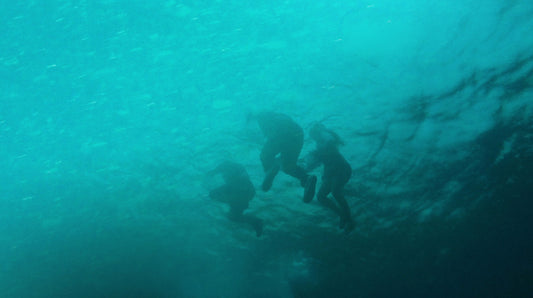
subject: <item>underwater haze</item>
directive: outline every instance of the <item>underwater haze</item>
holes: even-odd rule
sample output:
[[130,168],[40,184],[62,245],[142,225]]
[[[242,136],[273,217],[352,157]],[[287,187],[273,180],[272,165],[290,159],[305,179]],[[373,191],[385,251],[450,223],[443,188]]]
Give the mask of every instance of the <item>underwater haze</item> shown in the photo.
[[[533,4],[532,0],[365,1],[243,0],[80,0],[0,1],[0,297],[390,297],[527,297],[533,293]],[[248,112],[271,111],[287,114],[305,130],[302,157],[314,148],[308,129],[318,120],[339,135],[346,144],[339,149],[354,170],[345,190],[356,228],[348,235],[338,228],[338,218],[314,200],[309,205],[302,202],[302,189],[297,180],[280,172],[269,192],[260,190],[264,174],[259,155],[265,139],[257,126],[246,121]],[[257,191],[247,211],[264,220],[264,233],[258,238],[251,227],[227,220],[228,206],[209,199],[209,191],[218,181],[207,174],[224,159],[244,164]]]

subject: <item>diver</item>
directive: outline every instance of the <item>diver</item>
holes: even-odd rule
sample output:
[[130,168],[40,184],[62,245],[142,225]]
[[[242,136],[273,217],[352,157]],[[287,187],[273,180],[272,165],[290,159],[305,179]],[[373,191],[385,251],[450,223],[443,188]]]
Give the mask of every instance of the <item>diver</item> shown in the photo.
[[304,136],[303,129],[288,116],[284,114],[272,112],[261,112],[254,114],[249,114],[246,121],[256,120],[260,128],[267,139],[262,149],[260,156],[265,175],[262,185],[263,191],[267,191],[271,188],[273,181],[280,169],[287,174],[298,179],[301,185],[304,189],[303,201],[307,203],[311,201],[314,196],[317,179],[315,175],[308,175],[304,169],[296,164],[303,146],[304,140]]
[[[339,151],[338,147],[345,144],[335,132],[328,129],[321,123],[317,123],[310,129],[310,135],[316,144],[316,149],[309,154],[306,159],[306,170],[311,170],[323,164],[323,172],[322,183],[317,194],[317,200],[324,206],[335,212],[340,218],[339,228],[344,229],[347,234],[354,229],[354,223],[351,217],[350,207],[344,197],[344,188],[351,176],[352,170],[350,165]],[[336,203],[327,196],[331,193]]]
[[229,204],[230,208],[228,216],[231,221],[246,223],[250,225],[254,228],[257,237],[260,237],[263,231],[263,221],[255,216],[248,214],[243,214],[244,210],[248,208],[249,202],[255,195],[255,189],[245,168],[241,165],[237,163],[228,161],[224,161],[213,170],[208,173],[208,175],[213,175],[220,174],[224,180],[225,184],[210,191],[209,195],[211,199]]

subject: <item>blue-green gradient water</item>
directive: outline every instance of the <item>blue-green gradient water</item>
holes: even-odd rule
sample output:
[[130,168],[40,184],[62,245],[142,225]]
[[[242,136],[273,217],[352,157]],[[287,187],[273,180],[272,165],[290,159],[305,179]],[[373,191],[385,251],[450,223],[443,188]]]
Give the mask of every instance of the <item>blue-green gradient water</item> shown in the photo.
[[[533,291],[533,2],[529,0],[475,0],[277,1],[80,0],[0,1],[0,297],[498,297],[528,297]],[[357,227],[348,236],[338,229],[338,219],[315,201],[304,205],[298,181],[280,173],[269,193],[259,190],[264,175],[259,156],[264,140],[258,128],[245,120],[247,113],[264,110],[286,113],[302,126],[306,134],[302,156],[315,147],[307,134],[312,123],[321,120],[347,143],[340,150],[354,170],[345,192]],[[227,220],[227,206],[210,200],[208,171],[227,158],[244,165],[258,191],[248,211],[264,220],[264,234],[258,238],[250,227]]]

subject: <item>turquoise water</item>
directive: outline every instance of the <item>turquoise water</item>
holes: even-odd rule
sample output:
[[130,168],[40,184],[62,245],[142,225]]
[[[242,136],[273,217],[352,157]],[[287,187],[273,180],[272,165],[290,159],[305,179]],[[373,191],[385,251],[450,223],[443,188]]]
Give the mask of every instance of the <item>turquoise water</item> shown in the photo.
[[[1,1],[0,8],[0,172],[0,297],[524,297],[533,290],[533,234],[530,230],[532,214],[533,148],[533,2],[525,0],[457,1],[119,1]],[[244,120],[248,112],[272,110],[290,115],[307,132],[302,156],[315,147],[307,134],[313,122],[321,120],[347,143],[340,149],[354,170],[345,192],[357,227],[349,236],[337,228],[338,219],[316,202],[302,204],[300,183],[281,173],[268,193],[260,190],[263,174],[259,156],[264,140],[258,128]],[[260,238],[249,228],[226,219],[227,206],[208,199],[209,188],[215,183],[205,174],[225,158],[244,164],[258,192],[248,210],[265,221],[265,230]]]

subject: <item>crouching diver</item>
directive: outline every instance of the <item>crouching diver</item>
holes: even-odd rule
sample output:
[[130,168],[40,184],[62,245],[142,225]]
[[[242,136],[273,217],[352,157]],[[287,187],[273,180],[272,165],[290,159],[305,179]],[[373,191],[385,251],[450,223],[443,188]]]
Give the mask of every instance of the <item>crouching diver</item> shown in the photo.
[[[307,162],[306,169],[311,170],[323,164],[323,172],[322,183],[317,194],[317,199],[322,205],[336,213],[340,218],[340,222],[339,227],[347,233],[351,232],[354,228],[354,223],[351,217],[350,207],[344,197],[344,187],[351,177],[352,170],[350,165],[340,153],[338,147],[344,144],[340,137],[334,132],[328,129],[322,123],[317,123],[310,129],[310,135],[316,144],[316,149],[307,156]],[[328,197],[331,192],[336,203]]]
[[296,164],[303,146],[304,140],[304,136],[303,129],[288,116],[284,114],[272,112],[262,112],[248,115],[247,121],[256,120],[260,128],[267,139],[262,149],[260,156],[265,175],[262,185],[262,190],[267,191],[271,188],[273,181],[280,169],[287,174],[298,179],[301,185],[304,189],[303,201],[307,203],[311,201],[314,196],[317,179],[315,175],[308,175],[304,169]]
[[255,195],[255,189],[245,168],[241,165],[237,163],[228,161],[224,161],[213,170],[208,173],[210,175],[220,174],[224,180],[225,184],[210,191],[209,195],[211,199],[229,204],[230,208],[228,216],[229,219],[236,222],[246,223],[252,226],[256,233],[257,237],[261,236],[263,229],[263,221],[260,219],[252,215],[243,213],[248,207],[250,201]]

